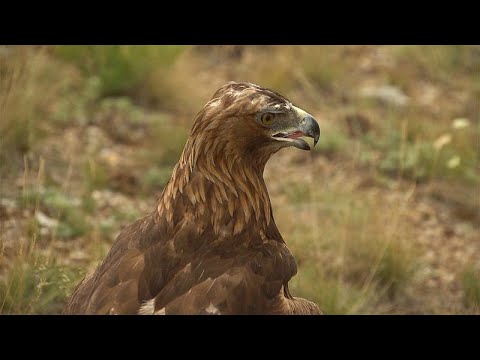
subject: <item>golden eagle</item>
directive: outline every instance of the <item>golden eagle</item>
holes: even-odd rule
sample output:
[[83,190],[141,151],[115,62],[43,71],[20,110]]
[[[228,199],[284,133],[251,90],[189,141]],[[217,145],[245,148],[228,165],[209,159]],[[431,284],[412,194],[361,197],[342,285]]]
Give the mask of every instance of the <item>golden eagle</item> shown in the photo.
[[86,277],[76,288],[64,310],[64,314],[321,314],[318,305],[304,299],[292,297],[288,288],[288,281],[297,273],[297,266],[275,223],[268,193],[263,177],[264,167],[271,156],[283,147],[292,146],[305,150],[311,149],[301,136],[313,137],[315,146],[321,133],[317,121],[309,114],[291,104],[287,99],[275,92],[250,83],[229,82],[216,91],[212,98],[196,116],[190,136],[167,184],[153,212],[125,228],[118,237],[105,259],[91,276]]

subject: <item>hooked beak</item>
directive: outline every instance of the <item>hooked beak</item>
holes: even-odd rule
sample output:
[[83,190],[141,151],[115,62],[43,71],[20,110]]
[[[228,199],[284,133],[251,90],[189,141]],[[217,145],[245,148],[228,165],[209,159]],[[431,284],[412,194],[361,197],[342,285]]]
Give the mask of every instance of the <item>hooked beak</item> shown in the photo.
[[317,121],[312,116],[301,109],[294,106],[294,108],[296,115],[294,120],[289,125],[288,129],[276,133],[272,136],[275,140],[288,142],[291,145],[303,150],[311,150],[310,145],[300,137],[306,136],[314,139],[313,149],[319,140],[320,134],[320,129]]

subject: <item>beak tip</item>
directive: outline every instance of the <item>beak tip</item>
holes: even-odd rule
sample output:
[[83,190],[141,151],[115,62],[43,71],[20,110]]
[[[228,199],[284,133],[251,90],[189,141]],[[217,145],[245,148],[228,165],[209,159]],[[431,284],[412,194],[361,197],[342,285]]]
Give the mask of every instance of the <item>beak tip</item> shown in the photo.
[[306,119],[306,125],[307,123],[306,129],[306,133],[311,137],[315,140],[314,141],[312,149],[315,147],[319,140],[320,134],[320,128],[318,123],[310,114]]

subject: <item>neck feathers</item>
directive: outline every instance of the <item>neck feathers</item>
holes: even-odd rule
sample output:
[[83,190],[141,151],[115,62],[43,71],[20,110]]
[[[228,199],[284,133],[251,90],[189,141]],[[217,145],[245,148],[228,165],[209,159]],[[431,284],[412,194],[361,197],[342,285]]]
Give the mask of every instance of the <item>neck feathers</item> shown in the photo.
[[165,218],[168,228],[176,227],[179,222],[191,221],[202,227],[211,227],[216,235],[235,236],[250,228],[258,230],[261,236],[274,233],[281,238],[274,223],[270,200],[263,176],[263,172],[266,160],[258,159],[252,162],[248,162],[228,147],[226,142],[221,140],[197,142],[191,139],[186,145],[179,161],[175,167],[171,178],[164,190],[158,204],[158,215]]

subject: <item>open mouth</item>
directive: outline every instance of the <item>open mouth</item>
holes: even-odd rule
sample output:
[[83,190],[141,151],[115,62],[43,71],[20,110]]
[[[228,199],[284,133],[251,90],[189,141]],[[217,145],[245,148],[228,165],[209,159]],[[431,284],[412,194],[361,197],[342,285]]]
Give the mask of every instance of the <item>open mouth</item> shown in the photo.
[[281,132],[273,135],[272,137],[276,140],[281,141],[291,142],[293,146],[303,150],[310,150],[310,147],[307,142],[302,139],[301,138],[301,137],[306,136],[302,131],[295,131],[291,133],[289,133]]
[[304,136],[306,135],[302,132],[300,131],[296,131],[292,133],[287,133],[281,132],[274,135],[272,136],[275,137],[284,138],[297,139],[300,137]]

